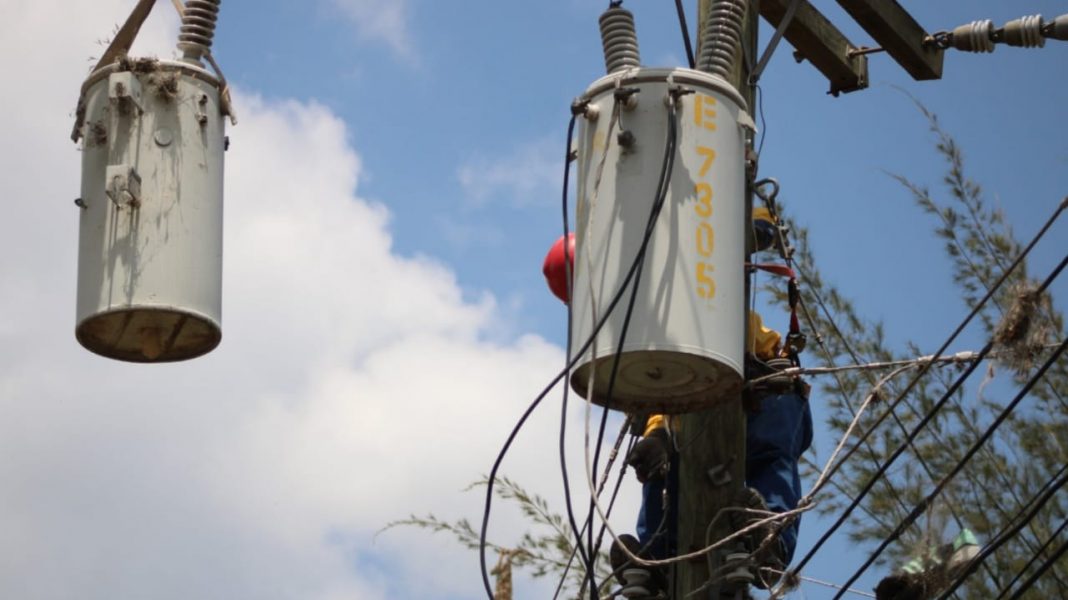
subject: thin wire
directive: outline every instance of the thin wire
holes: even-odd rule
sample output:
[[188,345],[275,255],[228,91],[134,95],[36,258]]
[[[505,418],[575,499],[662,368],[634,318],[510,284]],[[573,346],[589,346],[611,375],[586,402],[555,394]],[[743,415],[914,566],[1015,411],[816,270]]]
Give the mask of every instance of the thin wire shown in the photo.
[[[876,598],[875,594],[852,588],[845,588],[844,586],[807,576],[799,576],[800,579],[808,582],[827,587],[845,591],[860,596],[871,598]],[[759,570],[779,576],[783,576],[786,572],[778,570],[764,567]]]
[[996,600],[1001,600],[1012,588],[1017,582],[1026,572],[1041,556],[1047,549],[1068,527],[1068,519],[1065,519],[1058,528],[1038,550],[1034,553],[1032,557],[1017,573],[1013,578],[1000,592]]
[[[1064,541],[1050,557],[1045,560],[1042,564],[1020,587],[1008,600],[1016,600],[1025,592],[1035,584],[1039,578],[1057,562],[1068,550],[1068,541]],[[1063,531],[1064,525],[1060,526]],[[1068,520],[1064,522],[1068,525]]]
[[995,540],[988,545],[974,558],[968,563],[966,567],[955,579],[950,587],[945,590],[938,600],[946,600],[978,567],[988,557],[1015,535],[1028,523],[1032,520],[1045,505],[1068,481],[1068,464],[1065,464],[1047,483],[1042,491],[1030,502],[1031,508],[1026,514],[1022,514],[1016,523],[1008,524],[1000,531]]
[[[1066,338],[1057,349],[1027,382],[1010,403],[1006,406],[978,440],[976,440],[951,471],[939,481],[934,490],[927,495],[883,541],[859,569],[843,585],[850,586],[871,566],[888,546],[899,538],[901,534],[919,518],[954,477],[962,471],[971,459],[990,438],[996,430],[1009,416],[1068,347],[1068,338]],[[840,592],[833,600],[842,597]],[[937,406],[931,410],[936,411],[941,407]]]
[[695,69],[695,58],[688,25],[683,5],[681,0],[675,0],[676,8],[683,39],[689,67],[691,69]]
[[[1050,228],[1062,212],[1068,207],[1068,203],[1062,203],[1031,241],[987,293],[974,307],[934,355],[940,357],[1013,272]],[[792,571],[799,572],[812,558],[847,519],[873,487],[875,482],[883,476],[891,463],[902,453],[905,446],[901,446],[892,459],[879,469],[850,504],[842,515],[803,558]],[[867,440],[886,418],[904,399],[917,383],[931,368],[934,362],[924,365],[886,411],[862,437],[855,448]],[[973,370],[978,360],[969,371]],[[986,353],[991,350],[988,346]],[[919,427],[914,431],[918,433]]]

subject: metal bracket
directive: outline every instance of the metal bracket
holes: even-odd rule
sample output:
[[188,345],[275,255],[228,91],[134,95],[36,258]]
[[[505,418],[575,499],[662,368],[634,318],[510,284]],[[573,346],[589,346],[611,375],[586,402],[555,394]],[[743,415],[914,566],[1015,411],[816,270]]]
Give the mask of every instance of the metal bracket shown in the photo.
[[119,105],[121,112],[127,112],[131,106],[137,108],[139,114],[144,112],[142,97],[142,90],[140,82],[131,71],[113,73],[108,77],[109,98],[112,103]]
[[133,208],[139,207],[141,203],[141,178],[133,167],[129,165],[109,165],[106,170],[106,183],[105,193],[118,207],[129,206]]

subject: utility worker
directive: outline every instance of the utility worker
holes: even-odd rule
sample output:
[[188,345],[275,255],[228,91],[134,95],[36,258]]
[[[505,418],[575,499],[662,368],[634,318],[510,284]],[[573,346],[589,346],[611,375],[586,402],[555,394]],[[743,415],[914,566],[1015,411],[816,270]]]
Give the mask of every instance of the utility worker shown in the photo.
[[[770,378],[746,390],[744,400],[747,412],[746,459],[746,483],[735,503],[738,507],[783,512],[796,508],[802,494],[798,462],[812,442],[812,420],[808,399],[809,387],[800,380],[784,376]],[[627,458],[643,488],[643,496],[636,529],[639,536],[622,535],[619,540],[633,553],[656,559],[668,558],[676,554],[676,507],[678,483],[677,455],[672,436],[672,419],[664,415],[651,415],[645,420],[642,437]],[[750,311],[746,359],[747,378],[754,378],[773,374],[794,364],[785,354],[780,333],[763,325],[760,315]],[[778,538],[763,555],[753,557],[759,566],[783,571],[792,559],[796,545],[800,518],[781,530]],[[549,250],[542,270],[553,293],[564,302],[568,302],[563,236]],[[766,208],[753,210],[754,252],[771,248],[777,236],[775,223]],[[652,596],[666,588],[666,578],[661,570],[652,570],[651,577],[643,578],[644,595]],[[612,565],[621,584],[629,585],[620,574],[627,562],[627,556],[614,544],[610,553]],[[756,530],[746,541],[749,552],[755,552],[771,530],[770,526]],[[737,531],[759,517],[732,511],[732,524]],[[574,262],[574,236],[568,240],[568,257]],[[626,597],[642,597],[642,590],[632,587]],[[758,575],[757,586],[763,582],[771,578]]]

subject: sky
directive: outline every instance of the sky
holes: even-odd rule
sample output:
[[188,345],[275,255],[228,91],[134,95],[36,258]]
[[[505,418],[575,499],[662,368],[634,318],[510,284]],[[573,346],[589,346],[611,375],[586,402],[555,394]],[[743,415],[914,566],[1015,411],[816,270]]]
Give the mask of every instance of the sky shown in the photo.
[[[373,535],[392,520],[430,512],[447,519],[481,516],[481,493],[462,490],[485,473],[519,414],[564,362],[564,309],[545,289],[540,270],[543,254],[560,232],[559,200],[569,102],[604,73],[596,20],[605,3],[590,0],[508,3],[480,0],[331,0],[223,2],[214,55],[234,88],[237,116],[226,166],[223,343],[206,357],[174,365],[130,365],[91,355],[73,339],[80,154],[68,138],[79,85],[134,0],[0,1],[0,43],[11,84],[0,98],[0,187],[8,212],[0,222],[0,532],[0,597],[33,599],[104,598],[348,599],[480,597],[477,560],[445,537],[405,528]],[[937,189],[942,169],[923,117],[902,90],[926,104],[961,143],[968,167],[1022,238],[1030,238],[1068,191],[1068,139],[1063,134],[1068,44],[1050,41],[1044,49],[999,48],[992,55],[947,54],[943,80],[915,83],[885,54],[870,57],[871,88],[833,99],[819,73],[780,47],[762,78],[765,146],[760,174],[779,178],[788,210],[809,229],[823,275],[851,295],[864,315],[886,322],[889,341],[934,349],[964,315],[931,223],[887,173],[899,173]],[[553,395],[521,433],[502,471],[562,507],[555,443],[560,404]],[[1060,15],[1063,1],[948,1],[902,3],[931,32],[987,17],[998,23],[1027,14]],[[684,56],[673,3],[633,0],[644,65],[679,66]],[[134,53],[171,57],[178,24],[169,3],[161,1],[139,37]],[[1031,272],[1043,273],[1061,258],[1068,228],[1062,221],[1036,252]],[[807,572],[822,579],[840,579],[842,561],[859,560],[842,541]],[[490,537],[506,545],[525,529],[521,516],[495,510]],[[831,2],[815,2],[858,45],[872,42]],[[627,527],[637,508],[638,485],[631,479],[617,510],[619,527]],[[546,583],[519,578],[516,598],[546,598]],[[571,473],[581,473],[579,428],[573,427]],[[812,519],[802,528],[801,551],[821,532]],[[830,597],[823,588],[805,585],[796,598]],[[955,350],[974,349],[983,341],[972,331]],[[764,314],[769,325],[785,327],[786,315]],[[569,418],[579,424],[583,409],[573,404]],[[819,438],[816,447],[825,454],[833,440]]]

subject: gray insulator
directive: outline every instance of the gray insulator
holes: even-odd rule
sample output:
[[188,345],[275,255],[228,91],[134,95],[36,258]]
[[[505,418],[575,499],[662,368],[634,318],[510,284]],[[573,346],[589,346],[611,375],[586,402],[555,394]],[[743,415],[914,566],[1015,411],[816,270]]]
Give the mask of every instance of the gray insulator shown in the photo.
[[640,55],[634,19],[632,12],[618,6],[611,6],[600,16],[599,21],[605,58],[606,69],[609,74],[619,71],[640,66]]
[[1041,14],[1033,16],[1026,16],[1006,23],[1003,29],[1003,39],[1006,44],[1011,46],[1032,48],[1033,47],[1044,47],[1045,39],[1042,34],[1043,20]]
[[969,52],[993,52],[996,47],[992,38],[994,30],[993,22],[989,20],[980,20],[955,28],[951,35],[952,46],[959,50]]
[[1068,41],[1068,13],[1057,17],[1044,28],[1043,33],[1046,37],[1058,40]]
[[178,47],[184,54],[184,58],[199,61],[201,57],[210,52],[214,36],[221,0],[187,0],[180,30]]
[[711,6],[702,31],[699,43],[700,53],[697,62],[697,69],[727,79],[732,72],[742,40],[743,23],[747,5],[746,0],[715,0]]

